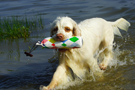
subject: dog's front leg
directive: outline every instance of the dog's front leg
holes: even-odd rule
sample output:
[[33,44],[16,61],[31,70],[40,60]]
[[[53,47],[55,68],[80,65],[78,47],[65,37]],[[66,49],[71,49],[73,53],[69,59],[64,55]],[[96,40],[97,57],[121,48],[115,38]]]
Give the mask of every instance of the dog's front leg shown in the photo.
[[54,89],[54,88],[62,83],[68,82],[67,81],[67,73],[66,73],[68,69],[67,68],[65,64],[60,64],[57,68],[53,76],[52,80],[48,86],[47,87],[43,86],[40,87],[40,90],[47,90]]

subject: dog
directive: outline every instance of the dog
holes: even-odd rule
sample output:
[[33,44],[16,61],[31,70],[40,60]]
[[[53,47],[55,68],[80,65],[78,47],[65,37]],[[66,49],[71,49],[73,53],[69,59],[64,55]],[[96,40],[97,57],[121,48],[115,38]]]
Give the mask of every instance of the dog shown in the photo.
[[[130,25],[130,23],[123,18],[121,18],[113,22],[104,20],[105,19],[99,18],[95,18],[87,19],[83,21],[78,24],[72,19],[71,18],[66,16],[67,17],[57,17],[52,24],[51,31],[51,37],[52,37],[57,41],[63,41],[73,36],[81,36],[83,39],[83,45],[81,48],[69,49],[58,49],[58,52],[59,64],[56,70],[50,83],[47,87],[43,86],[40,86],[40,90],[48,90],[53,89],[58,86],[61,85],[63,85],[75,79],[75,77],[79,78],[80,79],[84,79],[87,73],[87,76],[89,72],[91,72],[95,75],[98,75],[98,72],[101,72],[106,69],[109,63],[113,58],[113,47],[114,35],[122,36],[119,30],[119,29],[127,31]],[[97,58],[94,57],[96,53],[97,52],[101,50],[103,50],[104,51],[100,53],[99,57],[102,57],[102,60],[100,64],[98,64]]]

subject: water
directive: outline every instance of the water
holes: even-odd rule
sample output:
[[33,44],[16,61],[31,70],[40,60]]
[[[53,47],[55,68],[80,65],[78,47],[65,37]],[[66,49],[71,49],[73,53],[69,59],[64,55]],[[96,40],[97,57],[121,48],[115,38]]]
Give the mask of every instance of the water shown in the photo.
[[22,39],[6,40],[1,41],[0,46],[0,90],[38,90],[40,85],[48,85],[57,66],[57,62],[53,63],[49,63],[48,60],[54,55],[54,51],[49,49],[43,49],[39,48],[32,53],[35,56],[31,57],[33,58],[24,56],[24,50],[28,50],[28,46],[32,46],[36,41],[41,40],[45,37],[49,36],[49,26],[52,21],[58,16],[68,16],[72,17],[75,21],[79,22],[85,19],[95,17],[100,17],[112,21],[122,17],[126,19],[132,24],[127,33],[122,31],[123,39],[120,37],[115,37],[116,46],[114,46],[115,50],[114,49],[115,54],[114,61],[110,62],[110,67],[106,70],[104,74],[104,78],[102,78],[96,81],[90,80],[83,81],[75,82],[70,83],[67,90],[90,90],[88,89],[95,90],[102,90],[100,89],[109,90],[135,90],[135,69],[134,71],[135,65],[135,29],[135,0],[67,0],[11,0],[0,0],[0,17],[10,17],[14,16],[25,17],[41,16],[43,18],[46,28],[43,30],[35,31],[31,34],[31,38],[25,39],[27,40]]

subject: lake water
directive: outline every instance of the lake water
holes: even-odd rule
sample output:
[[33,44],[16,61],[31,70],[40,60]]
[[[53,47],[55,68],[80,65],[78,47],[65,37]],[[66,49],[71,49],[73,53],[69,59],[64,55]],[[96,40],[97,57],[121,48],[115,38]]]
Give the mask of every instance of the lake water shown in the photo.
[[48,60],[56,53],[52,50],[48,49],[37,48],[32,54],[35,55],[31,58],[24,55],[24,50],[28,50],[28,46],[32,46],[36,41],[41,40],[45,37],[49,36],[49,26],[52,21],[58,16],[68,16],[72,18],[77,22],[81,21],[88,18],[99,17],[112,21],[122,17],[126,19],[131,23],[131,27],[130,27],[128,32],[121,31],[123,38],[119,37],[115,37],[116,46],[114,51],[116,56],[114,61],[112,62],[113,66],[107,69],[104,74],[104,79],[95,81],[91,80],[82,81],[78,84],[73,83],[65,90],[123,90],[135,90],[135,69],[134,71],[135,65],[135,0],[0,0],[0,17],[11,17],[13,16],[26,17],[30,18],[36,16],[40,16],[44,19],[45,29],[43,30],[34,31],[31,35],[31,37],[25,40],[24,39],[4,40],[0,42],[0,90],[38,90],[40,85],[48,85],[57,66],[57,62],[49,63]]

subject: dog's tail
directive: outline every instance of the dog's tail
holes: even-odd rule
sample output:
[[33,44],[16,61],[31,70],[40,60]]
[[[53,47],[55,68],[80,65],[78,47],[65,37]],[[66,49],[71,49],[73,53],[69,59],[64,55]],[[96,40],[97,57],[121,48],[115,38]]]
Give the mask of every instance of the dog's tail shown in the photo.
[[130,23],[126,20],[123,18],[121,18],[117,20],[116,21],[111,23],[112,25],[114,34],[122,37],[121,33],[120,33],[119,29],[126,31],[128,31],[128,29],[130,25]]

